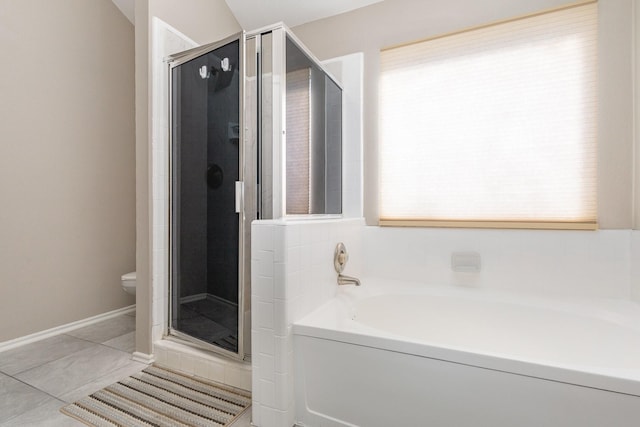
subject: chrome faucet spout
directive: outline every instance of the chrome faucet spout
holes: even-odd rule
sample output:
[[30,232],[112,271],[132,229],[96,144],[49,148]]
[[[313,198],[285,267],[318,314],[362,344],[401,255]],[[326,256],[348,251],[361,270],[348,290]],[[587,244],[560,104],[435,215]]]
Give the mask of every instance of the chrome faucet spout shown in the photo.
[[339,274],[337,279],[338,283],[338,285],[352,285],[359,286],[361,285],[360,280],[354,277],[349,276],[341,274]]

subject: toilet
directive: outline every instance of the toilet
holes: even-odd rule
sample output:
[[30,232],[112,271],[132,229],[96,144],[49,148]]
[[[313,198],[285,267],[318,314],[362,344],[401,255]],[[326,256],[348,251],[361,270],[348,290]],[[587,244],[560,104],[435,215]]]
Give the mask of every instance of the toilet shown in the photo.
[[136,272],[131,272],[121,276],[121,281],[123,290],[127,293],[133,295],[137,294],[136,293]]

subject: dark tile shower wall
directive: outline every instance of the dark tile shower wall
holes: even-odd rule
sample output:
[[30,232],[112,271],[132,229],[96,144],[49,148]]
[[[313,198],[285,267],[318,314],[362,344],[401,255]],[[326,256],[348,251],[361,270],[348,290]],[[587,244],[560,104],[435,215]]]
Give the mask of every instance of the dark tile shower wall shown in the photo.
[[184,67],[179,73],[177,89],[181,97],[188,99],[188,102],[180,102],[180,112],[181,124],[177,130],[180,147],[179,159],[180,165],[180,182],[179,195],[181,207],[180,212],[180,238],[179,247],[181,263],[179,297],[184,297],[206,293],[207,267],[207,239],[203,232],[206,228],[207,216],[207,187],[205,182],[207,146],[201,142],[206,139],[208,130],[206,120],[207,100],[206,81],[199,76],[198,68],[206,63],[204,58],[198,58]]
[[230,84],[224,88],[226,75],[216,79],[210,78],[208,94],[207,161],[208,166],[218,165],[222,169],[223,177],[222,185],[217,188],[207,188],[207,224],[206,241],[208,250],[207,261],[207,292],[223,299],[234,303],[238,303],[238,250],[239,216],[234,214],[235,198],[235,183],[239,178],[239,149],[238,145],[239,99],[238,44],[230,44],[214,52],[222,58],[228,57],[235,68]]

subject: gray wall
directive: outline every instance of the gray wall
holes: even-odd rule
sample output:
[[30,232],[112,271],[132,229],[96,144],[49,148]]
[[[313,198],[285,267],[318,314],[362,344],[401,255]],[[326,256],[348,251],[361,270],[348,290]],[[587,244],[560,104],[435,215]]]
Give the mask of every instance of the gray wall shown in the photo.
[[3,198],[0,215],[0,342],[65,324],[133,304],[135,300],[120,288],[120,275],[135,269],[134,54],[134,28],[110,0],[58,0],[54,2],[37,0],[0,0],[0,50],[5,56],[0,72],[0,128],[3,134],[0,149],[0,194]]
[[[378,215],[377,208],[377,87],[380,49],[391,46],[522,15],[570,3],[566,0],[388,0],[340,15],[294,27],[293,31],[318,58],[322,60],[356,52],[364,52],[364,145],[365,215],[369,224],[377,224]],[[632,228],[633,150],[633,0],[599,0],[599,67],[598,200],[600,228]]]

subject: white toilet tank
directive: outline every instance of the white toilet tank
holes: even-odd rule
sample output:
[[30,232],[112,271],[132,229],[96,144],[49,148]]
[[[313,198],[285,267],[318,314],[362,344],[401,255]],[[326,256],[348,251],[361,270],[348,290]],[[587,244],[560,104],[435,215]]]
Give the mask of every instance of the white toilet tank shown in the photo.
[[136,272],[131,272],[121,276],[121,281],[123,290],[127,293],[133,295],[137,294],[136,293]]

